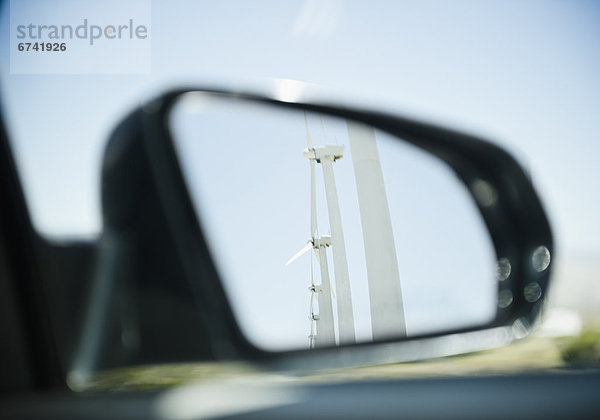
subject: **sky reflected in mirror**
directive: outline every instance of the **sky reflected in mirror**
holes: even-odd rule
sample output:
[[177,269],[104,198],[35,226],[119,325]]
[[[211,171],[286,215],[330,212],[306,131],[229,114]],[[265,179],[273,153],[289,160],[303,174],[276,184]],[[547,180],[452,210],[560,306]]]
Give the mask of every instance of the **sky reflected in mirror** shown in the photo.
[[[253,344],[271,350],[306,348],[310,345],[311,276],[317,285],[321,282],[320,262],[310,249],[289,264],[284,265],[311,240],[311,190],[310,161],[303,153],[307,147],[307,127],[314,149],[328,145],[344,151],[332,164],[343,234],[352,304],[356,341],[373,340],[372,314],[362,219],[347,120],[231,99],[221,99],[194,92],[180,99],[171,115],[170,122],[175,144],[192,200],[238,321]],[[376,129],[374,133],[384,181],[401,287],[406,334],[411,335],[482,324],[491,320],[497,309],[497,266],[490,238],[468,190],[445,164],[417,148]],[[315,169],[315,203],[319,237],[332,235],[323,164],[317,162]],[[330,246],[326,251],[331,288],[336,342],[340,342],[338,307],[341,296],[334,296],[339,277]]]

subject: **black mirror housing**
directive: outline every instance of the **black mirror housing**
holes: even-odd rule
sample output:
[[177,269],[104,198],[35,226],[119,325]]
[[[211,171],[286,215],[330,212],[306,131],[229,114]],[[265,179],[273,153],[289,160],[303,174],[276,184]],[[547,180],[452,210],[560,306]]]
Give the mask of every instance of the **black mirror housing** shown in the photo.
[[[511,339],[525,336],[540,314],[547,291],[554,249],[551,230],[541,203],[528,177],[512,156],[496,145],[475,137],[402,117],[371,111],[312,103],[285,102],[263,96],[202,89],[180,89],[163,95],[133,112],[113,132],[105,154],[102,178],[102,200],[106,257],[100,256],[96,283],[110,282],[113,295],[93,301],[90,313],[104,319],[101,335],[117,337],[123,334],[119,327],[128,316],[136,322],[147,315],[121,313],[115,316],[116,291],[135,302],[133,310],[149,314],[159,300],[164,306],[160,311],[179,315],[167,320],[152,320],[128,349],[115,338],[104,345],[111,358],[88,358],[87,368],[127,364],[206,359],[239,359],[291,366],[293,360],[319,357],[321,367],[325,364],[389,361],[394,359],[394,350],[388,346],[400,342],[390,339],[384,352],[369,351],[385,344],[359,344],[355,346],[311,351],[314,357],[303,351],[272,353],[257,349],[245,338],[236,322],[187,191],[168,125],[168,114],[178,98],[186,93],[199,91],[208,95],[320,113],[361,122],[401,138],[444,161],[467,187],[474,199],[492,239],[499,262],[499,277],[505,264],[509,263],[511,275],[498,282],[499,307],[496,318],[487,326],[412,337],[406,340],[413,343],[437,339],[447,334],[473,334],[482,329],[503,329]],[[355,350],[363,352],[360,358],[339,357]],[[397,359],[410,359],[406,352],[397,350]],[[150,296],[166,298],[152,300]]]

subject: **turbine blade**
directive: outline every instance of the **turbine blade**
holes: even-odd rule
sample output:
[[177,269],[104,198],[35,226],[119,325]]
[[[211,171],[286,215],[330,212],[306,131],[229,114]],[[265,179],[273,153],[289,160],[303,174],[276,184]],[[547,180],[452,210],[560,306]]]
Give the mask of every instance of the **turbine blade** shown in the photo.
[[[336,298],[334,286],[331,280],[331,278],[329,278],[330,290],[333,297],[334,298]],[[319,253],[319,249],[315,248],[314,251],[318,262],[320,266],[321,263],[320,255]],[[327,257],[326,254],[324,255],[325,259]]]
[[313,262],[312,253],[311,255],[310,262],[310,266],[311,282],[311,286],[313,286],[315,285],[314,281],[314,277]]
[[311,237],[316,240],[317,234],[317,218],[316,197],[315,164],[314,160],[310,160],[311,182],[311,195],[310,199],[311,203]]
[[285,263],[285,266],[287,266],[304,254],[306,252],[312,248],[312,243],[309,242],[305,247],[304,247],[289,260]]
[[312,149],[312,143],[309,130],[308,124],[306,111],[304,111],[305,124],[306,128],[307,138],[307,145],[308,149]]

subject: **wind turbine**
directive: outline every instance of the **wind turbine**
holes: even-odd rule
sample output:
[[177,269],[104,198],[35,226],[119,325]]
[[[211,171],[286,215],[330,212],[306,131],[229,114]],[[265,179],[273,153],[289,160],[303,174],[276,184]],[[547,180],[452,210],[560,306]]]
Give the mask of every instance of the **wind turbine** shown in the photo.
[[[406,335],[406,329],[398,264],[385,185],[373,127],[347,121],[347,125],[360,211],[367,271],[373,341]],[[355,343],[354,321],[344,237],[332,163],[344,156],[344,146],[332,145],[313,147],[305,114],[308,145],[302,155],[310,161],[311,175],[311,238],[306,246],[285,264],[290,263],[312,248],[314,249],[321,268],[321,285],[315,285],[312,276],[312,258],[311,273],[311,345],[316,337],[312,325],[324,317],[326,321],[316,330],[318,334],[326,326],[326,331],[333,331],[333,319],[329,317],[331,306],[330,288],[325,247],[332,246],[336,284],[339,334],[339,344]],[[331,233],[331,237],[318,237],[316,213],[315,163],[322,164]],[[312,301],[316,294],[319,299],[319,315],[314,314]]]
[[[326,235],[319,237],[317,223],[316,194],[315,167],[315,161],[310,159],[310,182],[311,186],[310,211],[310,238],[306,246],[284,264],[288,265],[312,248],[316,254],[320,269],[321,284],[317,286],[314,282],[312,258],[311,261],[311,285],[309,289],[311,292],[311,307],[309,317],[311,321],[311,331],[309,338],[311,347],[326,347],[335,345],[335,337],[332,300],[326,250],[331,244],[331,237]],[[306,112],[305,119],[307,138],[307,151],[313,148],[307,121]],[[316,294],[319,310],[319,314],[315,315],[313,311],[313,302]],[[313,329],[316,325],[316,331]]]
[[[327,274],[327,262],[324,248],[328,246],[332,248],[336,289],[339,337],[340,344],[351,344],[356,343],[353,311],[344,236],[342,227],[340,210],[333,168],[333,163],[344,156],[344,146],[336,145],[329,145],[313,147],[309,132],[307,119],[305,115],[308,143],[302,155],[310,161],[311,175],[311,230],[313,247],[319,250],[318,254],[322,273],[322,284],[329,283],[323,280]],[[325,240],[316,241],[316,201],[315,178],[315,163],[320,163],[322,167],[331,233],[331,237]],[[308,245],[289,261],[292,261],[308,249]]]
[[352,344],[356,342],[355,335],[354,320],[345,244],[338,198],[333,168],[333,163],[344,156],[344,145],[330,145],[315,147],[309,146],[303,153],[304,157],[310,160],[312,169],[316,161],[322,165],[331,234],[331,240],[337,297],[337,304],[339,335],[339,344]]

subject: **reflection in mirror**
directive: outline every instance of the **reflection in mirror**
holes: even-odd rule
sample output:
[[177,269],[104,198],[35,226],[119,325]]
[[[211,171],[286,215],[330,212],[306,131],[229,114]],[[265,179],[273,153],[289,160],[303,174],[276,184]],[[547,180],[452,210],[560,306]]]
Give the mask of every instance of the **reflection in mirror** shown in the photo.
[[403,337],[482,325],[494,319],[498,305],[498,268],[490,238],[472,197],[444,162],[397,138],[366,125],[331,116],[197,92],[181,96],[170,115],[170,128],[187,186],[201,226],[239,325],[252,344],[267,350],[314,348]]

